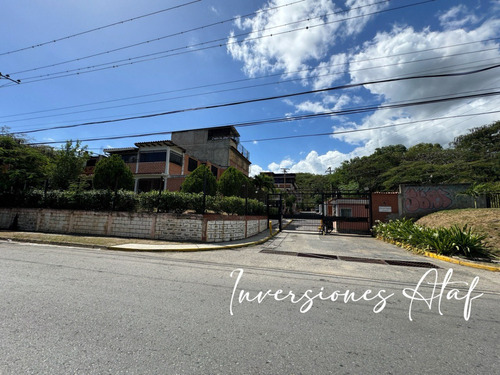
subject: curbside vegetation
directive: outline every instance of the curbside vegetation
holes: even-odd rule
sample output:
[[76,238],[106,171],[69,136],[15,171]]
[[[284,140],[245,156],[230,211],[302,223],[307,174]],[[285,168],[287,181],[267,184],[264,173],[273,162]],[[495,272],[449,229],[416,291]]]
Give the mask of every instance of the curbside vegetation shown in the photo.
[[0,193],[0,207],[44,208],[99,211],[157,212],[182,213],[186,211],[193,211],[199,214],[204,212],[223,213],[241,215],[263,215],[267,211],[264,204],[254,199],[246,199],[237,197],[205,196],[205,201],[202,193],[162,192],[155,191],[137,194],[131,191],[119,190],[115,193],[109,190],[74,191],[56,191],[31,190],[22,194]]
[[[483,241],[487,236],[475,233],[466,225],[461,228],[456,225],[449,228],[429,228],[418,225],[410,219],[403,218],[386,223],[378,222],[373,228],[374,235],[378,238],[406,249],[420,254],[459,264],[476,267],[475,263],[457,260],[449,257],[454,256],[460,256],[472,260],[475,258],[483,258],[491,259],[491,255],[485,247]],[[500,270],[497,266],[485,266],[480,268],[496,271]]]

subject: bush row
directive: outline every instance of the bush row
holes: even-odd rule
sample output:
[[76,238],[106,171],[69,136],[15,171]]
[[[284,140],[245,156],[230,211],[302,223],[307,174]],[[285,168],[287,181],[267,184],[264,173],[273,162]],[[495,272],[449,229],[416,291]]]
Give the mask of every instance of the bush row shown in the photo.
[[429,228],[417,225],[411,219],[400,219],[384,223],[377,223],[373,229],[376,236],[391,242],[401,243],[414,248],[433,252],[444,255],[463,255],[467,257],[482,256],[487,255],[487,251],[483,245],[483,241],[486,236],[475,233],[466,225],[462,228],[455,225],[449,228]]
[[[108,190],[72,191],[55,191],[31,190],[22,195],[9,193],[0,193],[0,207],[46,208],[103,211],[113,210],[118,211],[140,211],[159,212],[182,213],[186,211],[193,211],[197,213],[203,213],[203,194],[199,194],[175,192],[161,192],[155,191],[137,194],[129,191],[119,190],[116,194]],[[265,205],[255,199],[249,199],[245,205],[245,199],[236,197],[205,196],[205,212],[223,213],[245,215],[245,206],[247,206],[247,215],[263,215],[265,211]]]

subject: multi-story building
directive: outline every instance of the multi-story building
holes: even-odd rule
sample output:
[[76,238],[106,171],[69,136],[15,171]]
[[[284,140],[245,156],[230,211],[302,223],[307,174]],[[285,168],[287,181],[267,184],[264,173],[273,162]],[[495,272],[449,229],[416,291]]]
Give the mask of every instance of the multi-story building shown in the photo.
[[291,192],[294,192],[298,190],[296,183],[296,175],[293,173],[281,173],[265,172],[261,173],[270,176],[273,180],[275,189],[283,190]]
[[250,162],[248,153],[239,143],[239,135],[235,128],[231,126],[217,128],[181,131],[172,133],[172,140],[155,141],[135,143],[135,147],[104,149],[106,153],[120,155],[135,177],[135,192],[144,192],[154,190],[161,190],[178,191],[185,178],[201,164],[207,165],[217,179],[230,165],[248,175]]

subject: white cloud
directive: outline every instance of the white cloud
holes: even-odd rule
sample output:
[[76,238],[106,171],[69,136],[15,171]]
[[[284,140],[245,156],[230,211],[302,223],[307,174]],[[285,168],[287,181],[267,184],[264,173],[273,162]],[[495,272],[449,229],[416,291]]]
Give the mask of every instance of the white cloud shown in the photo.
[[446,12],[440,15],[439,18],[441,25],[447,29],[456,29],[465,27],[467,25],[471,25],[475,24],[479,21],[479,17],[472,13],[464,4],[461,4],[451,8]]
[[[267,71],[280,71],[287,75],[304,66],[315,68],[308,73],[301,73],[300,77],[314,89],[327,87],[337,80],[348,77],[354,83],[419,75],[468,71],[500,63],[500,44],[494,39],[500,35],[500,19],[491,18],[483,21],[461,4],[439,14],[442,30],[433,30],[429,27],[419,31],[409,26],[394,26],[390,32],[380,32],[353,52],[339,53],[330,51],[337,40],[360,32],[369,18],[358,19],[359,23],[345,21],[317,28],[315,33],[304,32],[291,33],[275,38],[249,39],[228,49],[232,57],[243,62],[245,72],[249,75]],[[491,123],[499,118],[498,113],[463,117],[451,117],[493,111],[500,109],[500,97],[486,97],[386,110],[378,110],[361,118],[335,117],[337,125],[332,124],[333,131],[365,130],[331,137],[356,146],[353,151],[345,154],[338,151],[331,151],[321,154],[313,150],[296,162],[289,158],[269,164],[268,169],[275,172],[281,172],[280,168],[287,167],[292,172],[324,173],[329,167],[336,168],[346,159],[371,154],[376,148],[394,144],[403,144],[408,147],[421,142],[439,143],[445,146],[457,136],[466,133],[469,129]],[[333,94],[319,95],[299,103],[286,100],[287,104],[294,107],[295,113],[319,113],[373,102],[383,105],[407,101],[413,101],[479,93],[498,90],[500,82],[499,68],[485,72],[455,77],[414,79],[381,84],[365,85],[363,89],[347,90]],[[329,1],[305,1],[292,9],[286,7],[241,23],[241,28],[252,29],[258,37],[260,29],[300,19],[317,8],[319,13],[330,11],[335,6]],[[367,4],[369,0],[347,0],[345,5],[355,7]],[[351,10],[350,14],[372,11],[369,7]],[[270,6],[281,5],[284,1],[274,0],[269,2]],[[500,1],[491,7],[498,10]],[[434,121],[423,121],[434,118],[442,118]]]
[[[346,6],[352,10],[343,13],[331,0],[306,0],[302,2],[269,11],[261,12],[254,17],[234,23],[238,29],[252,32],[244,40],[237,43],[236,32],[232,31],[229,38],[228,51],[233,58],[244,63],[243,69],[247,75],[254,76],[259,73],[280,71],[289,74],[306,68],[308,63],[316,64],[327,56],[329,48],[335,44],[337,38],[345,38],[359,33],[371,18],[368,14],[387,6],[387,3],[370,6],[372,0],[346,0]],[[289,0],[270,0],[263,9],[277,7],[286,4]],[[301,78],[305,78],[307,73],[303,72]]]
[[[491,38],[497,35],[500,28],[500,22],[495,20],[485,23],[476,29],[470,31],[458,30],[447,30],[440,32],[433,32],[428,29],[418,32],[411,27],[395,28],[391,33],[380,33],[369,43],[365,44],[360,52],[352,56],[350,66],[352,82],[364,82],[372,80],[374,75],[379,79],[448,72],[464,72],[496,63],[500,60],[499,44],[492,42],[471,43]],[[404,101],[412,101],[488,91],[497,87],[500,82],[497,68],[486,72],[457,77],[420,79],[365,86],[370,93],[382,99],[382,104]],[[357,144],[366,142],[367,147],[374,143],[378,147],[391,144],[402,143],[408,146],[421,142],[431,142],[445,145],[456,136],[465,132],[470,128],[491,122],[498,118],[498,113],[487,116],[480,116],[404,125],[382,130],[376,130],[342,135],[337,138],[350,143]],[[486,99],[482,98],[438,103],[431,105],[408,107],[404,109],[380,110],[365,118],[357,128],[362,129],[434,118],[491,111],[498,109],[500,101],[497,97]],[[335,130],[347,130],[345,126]],[[380,59],[386,55],[389,59]]]
[[263,172],[263,168],[258,165],[254,164],[251,164],[249,173],[250,177],[253,177]]

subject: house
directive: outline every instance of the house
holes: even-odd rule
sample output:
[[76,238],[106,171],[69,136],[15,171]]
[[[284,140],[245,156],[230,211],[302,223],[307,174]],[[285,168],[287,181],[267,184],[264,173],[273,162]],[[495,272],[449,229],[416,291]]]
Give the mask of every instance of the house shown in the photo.
[[284,190],[291,192],[297,191],[298,189],[296,182],[296,175],[292,173],[291,174],[285,173],[263,172],[260,173],[270,176],[273,180],[275,189]]
[[104,151],[111,155],[115,154],[120,155],[133,174],[135,181],[134,192],[145,192],[153,190],[160,190],[179,191],[182,184],[187,176],[201,164],[207,165],[217,180],[229,166],[233,166],[248,176],[250,163],[249,154],[239,143],[239,134],[233,126],[226,127],[181,131],[172,133],[172,140],[166,140],[135,143],[135,147],[105,149]]

